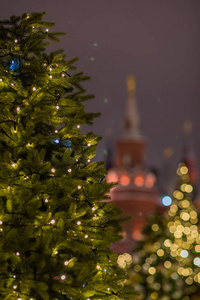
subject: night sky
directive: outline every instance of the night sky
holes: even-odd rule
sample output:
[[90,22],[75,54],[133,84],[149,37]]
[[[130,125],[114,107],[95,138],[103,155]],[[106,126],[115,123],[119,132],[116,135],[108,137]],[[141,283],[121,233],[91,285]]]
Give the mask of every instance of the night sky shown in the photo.
[[120,136],[126,97],[126,76],[132,74],[136,77],[138,107],[142,122],[142,132],[148,141],[147,164],[159,168],[163,162],[163,151],[166,147],[170,147],[174,150],[171,159],[172,164],[175,168],[182,155],[183,131],[183,121],[189,118],[193,124],[193,140],[196,157],[200,168],[200,112],[200,0],[194,0],[55,0],[1,0],[0,19],[5,19],[13,15],[19,15],[25,13],[46,11],[45,20],[57,23],[53,30],[66,32],[66,36],[62,37],[60,44],[53,43],[49,50],[64,48],[68,60],[76,56],[80,58],[77,64],[78,69],[91,77],[91,81],[84,85],[90,93],[95,93],[96,99],[87,103],[87,111],[102,112],[102,117],[96,120],[91,129],[104,137],[98,148],[97,160],[105,160],[106,132],[113,132],[113,142]]

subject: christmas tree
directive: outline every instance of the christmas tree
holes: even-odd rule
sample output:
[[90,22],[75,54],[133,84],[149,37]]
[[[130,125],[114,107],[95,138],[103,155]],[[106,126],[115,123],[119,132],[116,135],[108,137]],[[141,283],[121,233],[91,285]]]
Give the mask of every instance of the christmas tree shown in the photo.
[[133,256],[133,279],[138,285],[141,295],[140,299],[154,299],[169,300],[173,299],[184,300],[192,300],[199,299],[198,293],[200,280],[200,236],[197,225],[198,219],[196,208],[192,202],[193,198],[192,195],[193,187],[189,182],[188,168],[184,163],[180,163],[177,170],[178,178],[177,186],[172,197],[172,203],[167,213],[164,215],[157,213],[152,217],[144,230],[143,236],[143,240],[138,243],[138,246]]
[[8,20],[0,22],[0,176],[1,180],[0,193],[0,300],[26,300],[71,299],[78,300],[107,299],[111,300],[134,299],[133,291],[124,285],[126,274],[117,266],[115,253],[110,250],[110,244],[119,240],[120,222],[120,211],[104,200],[113,184],[107,184],[105,180],[106,173],[103,162],[89,162],[95,155],[96,147],[100,138],[91,132],[81,133],[80,126],[84,124],[91,124],[99,114],[85,112],[83,102],[92,98],[82,87],[81,82],[88,79],[82,72],[74,73],[74,63],[77,59],[66,61],[62,49],[49,54],[45,52],[49,39],[57,42],[60,34],[49,30],[55,24],[42,21],[44,13],[30,13],[19,17],[13,16]]

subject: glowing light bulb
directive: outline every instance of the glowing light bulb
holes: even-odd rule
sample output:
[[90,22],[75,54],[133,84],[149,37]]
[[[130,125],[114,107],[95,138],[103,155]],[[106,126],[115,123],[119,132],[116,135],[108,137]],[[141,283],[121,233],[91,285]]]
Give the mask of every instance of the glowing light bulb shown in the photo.
[[194,264],[197,266],[200,266],[200,258],[198,257],[197,256],[194,260]]
[[14,83],[11,83],[11,86],[14,86]]
[[80,125],[77,125],[77,128],[80,128]]
[[2,81],[2,78],[0,78],[0,81]]
[[108,291],[110,291],[110,288],[107,288]]
[[16,38],[14,42],[17,43],[18,43],[18,40]]
[[92,160],[88,159],[87,162],[90,162]]
[[55,224],[56,221],[54,219],[50,221],[51,224]]
[[4,224],[3,223],[3,221],[0,221],[0,225]]
[[45,203],[48,203],[50,201],[47,199],[45,199]]
[[66,278],[65,274],[64,276],[63,274],[61,277],[61,280],[65,280]]
[[55,130],[55,133],[58,133],[58,130]]
[[52,173],[55,173],[55,169],[53,167],[51,170]]
[[77,225],[81,225],[81,221],[77,221]]
[[69,173],[72,172],[72,169],[71,168],[69,169],[68,170]]
[[50,30],[47,28],[46,31],[47,32]]
[[14,280],[16,277],[16,275],[13,275]]
[[83,236],[86,238],[88,238],[88,235]]
[[20,107],[17,107],[16,110],[19,111],[20,111]]
[[17,289],[17,286],[15,285],[14,284],[13,289]]
[[189,254],[187,250],[182,250],[180,254],[181,256],[181,257],[185,258],[188,257]]
[[52,75],[49,76],[52,80],[53,76]]
[[36,87],[33,87],[32,90],[35,91],[36,91]]
[[100,269],[100,266],[98,265],[95,267],[98,269]]
[[14,133],[17,133],[17,130],[14,130]]
[[56,109],[59,109],[60,108],[58,104],[56,105]]
[[95,207],[92,207],[92,211],[95,211]]
[[55,251],[55,255],[59,254],[58,253],[58,251]]
[[64,265],[67,266],[69,262],[67,260],[66,262],[65,260]]
[[16,164],[14,163],[13,162],[12,167],[16,167]]
[[81,186],[78,186],[78,189],[81,189]]
[[16,256],[20,256],[20,253],[18,252],[16,252]]
[[57,139],[56,138],[55,143],[59,144],[59,140]]
[[170,206],[172,204],[172,200],[171,197],[167,196],[166,196],[162,198],[162,204],[165,206]]
[[50,66],[49,70],[52,71],[52,68]]
[[90,144],[89,142],[87,145],[88,147],[92,145]]

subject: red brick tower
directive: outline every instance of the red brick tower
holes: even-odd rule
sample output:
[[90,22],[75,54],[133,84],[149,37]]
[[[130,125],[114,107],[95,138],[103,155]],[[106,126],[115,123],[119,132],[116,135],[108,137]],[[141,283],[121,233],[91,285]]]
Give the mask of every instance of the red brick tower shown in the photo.
[[122,137],[118,140],[116,145],[117,149],[116,165],[108,171],[107,182],[118,181],[119,185],[111,190],[111,201],[117,206],[123,210],[124,216],[132,216],[131,220],[124,223],[123,228],[123,233],[124,237],[123,241],[115,245],[115,249],[118,253],[131,252],[135,240],[139,239],[141,235],[141,231],[145,223],[148,216],[154,211],[158,203],[158,195],[155,187],[156,179],[155,175],[149,170],[145,166],[144,158],[146,149],[146,139],[141,135],[140,128],[140,119],[137,109],[136,96],[135,98],[136,86],[134,76],[129,76],[127,79],[127,88],[128,94],[125,113],[123,132]]

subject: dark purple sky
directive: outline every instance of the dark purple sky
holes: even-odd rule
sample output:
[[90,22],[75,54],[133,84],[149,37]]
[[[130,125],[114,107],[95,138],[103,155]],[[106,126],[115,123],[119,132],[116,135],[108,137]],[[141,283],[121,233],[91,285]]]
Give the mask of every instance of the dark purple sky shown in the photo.
[[[55,30],[66,32],[66,36],[61,38],[61,43],[53,45],[52,49],[64,48],[68,58],[79,57],[78,69],[83,71],[92,77],[91,81],[85,85],[90,93],[96,94],[96,99],[87,104],[87,110],[102,112],[102,117],[96,120],[92,130],[96,133],[105,136],[105,129],[113,127],[114,133],[114,140],[120,136],[122,122],[126,99],[126,76],[132,74],[136,77],[138,106],[142,122],[142,132],[148,141],[147,164],[159,167],[163,159],[163,150],[167,147],[172,147],[174,152],[172,159],[174,167],[181,157],[183,134],[183,123],[185,119],[191,119],[193,123],[193,138],[197,160],[200,161],[200,76],[200,0],[194,0],[56,0],[4,0],[0,10],[0,18],[4,19],[14,14],[19,15],[25,12],[46,11],[45,20],[57,23]],[[105,140],[99,146],[97,158],[104,159]]]

